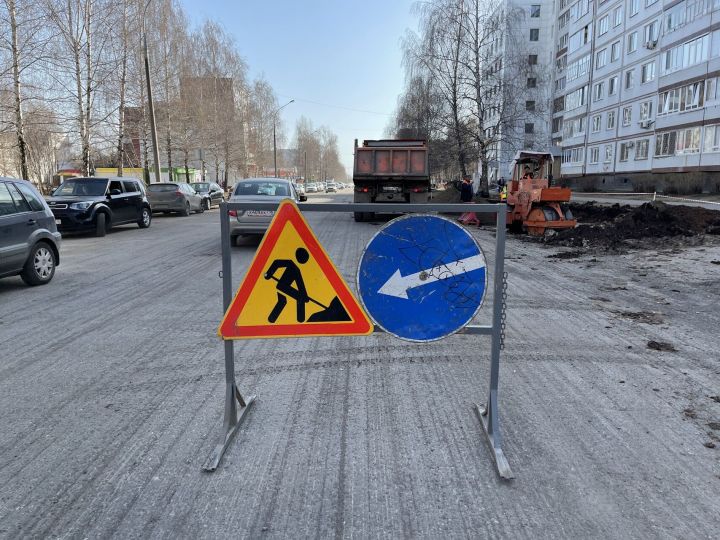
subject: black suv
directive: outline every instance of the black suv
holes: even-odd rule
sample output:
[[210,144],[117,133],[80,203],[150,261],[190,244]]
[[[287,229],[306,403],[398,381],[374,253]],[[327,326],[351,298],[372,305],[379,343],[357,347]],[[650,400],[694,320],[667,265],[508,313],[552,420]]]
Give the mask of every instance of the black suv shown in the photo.
[[59,263],[59,250],[61,235],[57,231],[53,215],[41,196],[30,183],[23,180],[4,178],[0,178],[0,277],[19,275],[28,285],[39,285],[47,283],[51,280]]
[[96,236],[104,236],[112,226],[131,223],[137,223],[140,228],[146,228],[150,226],[152,218],[152,209],[147,199],[144,184],[134,178],[115,178],[82,177],[66,179],[47,200],[50,208],[55,216],[58,229],[63,232],[94,231]]

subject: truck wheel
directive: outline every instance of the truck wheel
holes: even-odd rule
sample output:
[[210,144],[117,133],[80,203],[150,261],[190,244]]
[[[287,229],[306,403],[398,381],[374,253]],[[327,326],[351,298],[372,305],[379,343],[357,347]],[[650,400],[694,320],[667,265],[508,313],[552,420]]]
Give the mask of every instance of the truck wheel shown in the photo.
[[363,222],[365,217],[365,213],[361,212],[354,212],[354,218],[355,222]]

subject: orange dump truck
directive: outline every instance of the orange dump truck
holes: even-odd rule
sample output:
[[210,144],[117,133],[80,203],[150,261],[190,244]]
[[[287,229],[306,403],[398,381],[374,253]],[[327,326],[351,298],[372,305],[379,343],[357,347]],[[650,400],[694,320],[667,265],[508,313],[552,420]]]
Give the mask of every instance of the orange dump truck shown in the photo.
[[[355,140],[353,180],[354,186],[354,203],[424,203],[429,201],[431,184],[428,163],[428,149],[426,140],[408,139],[404,140],[365,140],[361,147]],[[355,221],[366,221],[374,218],[374,213],[362,212],[354,212]]]

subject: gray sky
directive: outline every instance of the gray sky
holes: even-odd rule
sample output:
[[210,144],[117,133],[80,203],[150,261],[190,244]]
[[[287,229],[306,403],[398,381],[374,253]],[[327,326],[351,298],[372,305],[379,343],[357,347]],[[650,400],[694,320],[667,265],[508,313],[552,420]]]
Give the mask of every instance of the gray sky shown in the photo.
[[410,11],[415,0],[366,0],[360,1],[338,0],[181,0],[195,25],[208,18],[218,21],[237,40],[238,48],[250,67],[250,76],[264,75],[277,92],[281,105],[291,99],[297,100],[281,112],[288,140],[292,137],[296,120],[303,115],[309,118],[315,126],[326,125],[338,135],[341,159],[350,174],[354,139],[369,139],[381,137],[395,106],[404,81],[400,43],[407,29],[415,26],[415,20]]

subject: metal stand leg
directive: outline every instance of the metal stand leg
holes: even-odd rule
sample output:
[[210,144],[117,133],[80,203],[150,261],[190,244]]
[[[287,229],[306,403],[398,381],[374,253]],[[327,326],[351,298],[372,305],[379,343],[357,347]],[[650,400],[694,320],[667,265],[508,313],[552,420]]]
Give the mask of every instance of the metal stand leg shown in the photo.
[[[234,342],[227,339],[224,343],[225,355],[225,374],[226,386],[225,407],[223,425],[223,434],[220,441],[203,466],[204,471],[211,472],[216,470],[226,450],[236,435],[239,428],[255,400],[257,396],[253,395],[245,399],[238,389],[235,378],[234,347]],[[223,310],[227,310],[232,299],[232,273],[231,268],[229,224],[227,207],[224,201],[220,206],[222,261],[223,296]]]
[[[257,396],[253,395],[245,399],[240,392],[234,379],[234,361],[232,361],[231,371],[228,371],[226,366],[226,387],[225,408],[223,426],[223,434],[220,441],[203,466],[203,470],[207,472],[212,472],[216,470],[226,450],[234,438],[242,423],[255,400]],[[233,360],[233,341],[225,341],[226,357],[226,364],[228,364],[228,355]],[[228,373],[233,377],[227,377]]]
[[495,460],[497,470],[500,477],[504,479],[512,479],[515,477],[511,469],[502,449],[502,441],[499,429],[499,419],[497,413],[497,396],[496,392],[491,392],[490,398],[487,404],[483,406],[476,404],[473,407],[482,425]]
[[474,409],[482,425],[494,458],[499,476],[504,479],[512,479],[514,476],[502,449],[502,442],[498,411],[498,392],[500,352],[504,337],[504,304],[505,276],[504,272],[506,213],[506,208],[504,204],[498,211],[497,218],[496,245],[494,279],[493,317],[491,351],[490,379],[488,401],[484,406],[475,405]]

